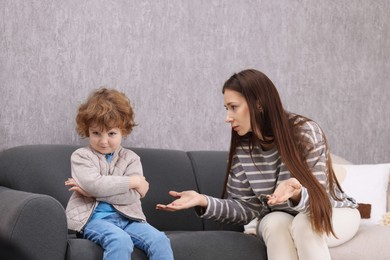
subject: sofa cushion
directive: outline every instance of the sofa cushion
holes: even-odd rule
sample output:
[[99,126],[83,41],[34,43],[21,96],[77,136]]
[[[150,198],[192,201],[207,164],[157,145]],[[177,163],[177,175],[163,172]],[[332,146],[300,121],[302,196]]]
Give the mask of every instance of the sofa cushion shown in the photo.
[[168,232],[167,234],[171,241],[172,248],[174,252],[174,258],[179,260],[183,259],[188,260],[215,260],[219,259],[228,260],[235,260],[239,259],[252,260],[263,260],[267,259],[264,241],[254,236],[245,234],[241,232],[231,231],[195,231],[193,232]]
[[371,165],[365,164],[367,165],[343,165],[343,166],[347,172],[344,181],[340,184],[346,193],[356,199],[357,203],[371,204],[371,218],[367,219],[362,219],[362,224],[381,224],[383,215],[386,213],[387,203],[387,194],[390,169],[390,164],[381,164]]
[[[224,180],[226,173],[227,165],[228,153],[224,151],[189,151],[187,153],[191,161],[194,173],[196,176],[198,188],[199,192],[207,195],[217,197],[221,197],[223,189]],[[235,224],[220,223],[213,220],[206,219],[202,219],[204,226],[204,230],[226,230],[243,231],[243,226]]]
[[[77,238],[73,235],[70,235],[68,241],[68,245],[66,253],[66,260],[70,260],[74,259],[81,260],[97,260],[103,259],[103,250],[100,246],[89,240],[85,239]],[[134,250],[131,256],[131,260],[148,260],[148,258],[144,252],[138,248],[134,248]]]
[[73,237],[69,237],[68,242],[66,254],[66,260],[70,260],[74,259],[81,260],[90,260],[103,259],[103,250],[100,246],[89,240],[80,238],[76,238],[74,235]]
[[161,203],[165,204],[172,201],[172,197],[168,194],[169,190],[174,190],[179,191],[192,189],[197,191],[197,187],[190,160],[184,151],[160,149],[140,148],[129,148],[140,156],[145,178],[149,183],[149,190],[142,202],[142,207],[148,222],[161,231],[174,230],[203,230],[203,224],[201,219],[197,216],[193,210],[187,210],[175,212],[169,212],[156,210],[156,204]]
[[354,238],[343,244],[339,246],[335,247],[329,249],[331,254],[332,260],[367,260],[371,259],[380,260],[389,260],[390,230],[390,226],[376,225],[370,225],[368,226],[361,226],[358,231]]
[[[214,260],[220,258],[223,254],[223,260],[234,260],[238,259],[255,260],[259,260],[266,259],[266,249],[263,240],[257,238],[253,236],[244,234],[240,232],[230,231],[194,231],[190,232],[184,231],[168,231],[166,233],[171,242],[172,247],[175,259],[196,260]],[[103,251],[101,247],[88,240],[75,238],[75,236],[71,236],[68,241],[67,259],[89,260],[102,259]],[[134,247],[131,259],[138,260],[146,260],[148,259],[144,252]],[[241,248],[246,250],[237,250]]]
[[332,153],[330,154],[332,162],[332,163],[337,164],[351,164],[353,163],[344,158],[340,156],[336,155]]

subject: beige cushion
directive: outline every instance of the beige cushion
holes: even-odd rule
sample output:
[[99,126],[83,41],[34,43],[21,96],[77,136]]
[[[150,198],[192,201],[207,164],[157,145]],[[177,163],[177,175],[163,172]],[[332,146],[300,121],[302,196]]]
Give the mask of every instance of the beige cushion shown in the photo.
[[331,157],[332,163],[339,164],[352,164],[351,162],[337,155],[333,154],[331,154]]
[[333,169],[337,179],[340,184],[344,181],[347,174],[347,171],[345,167],[341,164],[337,164],[333,163]]

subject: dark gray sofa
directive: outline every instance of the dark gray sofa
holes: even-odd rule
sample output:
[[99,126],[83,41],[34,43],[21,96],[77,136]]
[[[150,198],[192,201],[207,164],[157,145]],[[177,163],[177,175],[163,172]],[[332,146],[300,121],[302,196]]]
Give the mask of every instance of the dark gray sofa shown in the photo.
[[[69,233],[67,229],[66,218],[64,209],[71,194],[64,185],[64,180],[70,176],[70,154],[80,146],[62,145],[30,145],[11,148],[0,153],[0,237],[11,243],[32,260],[41,260],[78,259],[83,260],[102,259],[102,248],[87,240],[76,238],[75,234]],[[155,210],[155,204],[160,203],[167,203],[171,201],[168,191],[193,189],[205,194],[216,196],[220,195],[227,162],[227,153],[219,151],[186,151],[142,148],[130,148],[141,157],[145,175],[150,184],[149,192],[143,200],[143,208],[149,223],[166,233],[170,239],[173,248],[175,259],[195,260],[210,259],[233,259],[254,259],[259,260],[266,259],[266,252],[264,242],[253,236],[242,233],[243,227],[235,225],[217,223],[212,221],[199,218],[193,209],[173,213]],[[136,248],[131,259],[147,259],[146,255]]]

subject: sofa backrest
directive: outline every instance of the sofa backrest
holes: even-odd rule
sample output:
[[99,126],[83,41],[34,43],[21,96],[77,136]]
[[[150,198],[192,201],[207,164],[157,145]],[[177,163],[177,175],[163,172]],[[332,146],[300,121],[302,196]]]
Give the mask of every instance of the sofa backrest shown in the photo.
[[[200,193],[220,198],[222,194],[227,167],[228,155],[228,151],[189,151],[187,153],[191,161],[195,176],[197,181],[198,189]],[[222,224],[211,220],[204,219],[204,230],[218,230],[220,229],[227,230],[243,231],[243,225],[226,224]]]
[[[194,189],[201,193],[217,197],[221,197],[226,170],[228,152],[218,151],[186,151],[146,148],[130,148],[140,156],[145,175],[150,185],[149,192],[143,200],[143,208],[149,222],[157,228],[164,231],[175,230],[207,230],[224,229],[241,231],[243,226],[231,225],[221,225],[213,221],[201,219],[191,209],[178,212],[171,212],[157,211],[154,206],[159,203],[170,203],[173,199],[168,194],[169,189],[180,191]],[[13,189],[34,193],[44,194],[54,197],[65,208],[71,194],[63,182],[71,176],[70,161],[71,154],[81,146],[71,145],[28,145],[16,147],[0,152],[0,185]]]
[[147,218],[148,222],[160,230],[166,231],[171,230],[203,230],[203,221],[195,214],[194,210],[187,210],[176,212],[171,212],[159,211],[155,209],[156,204],[161,203],[166,204],[172,202],[173,198],[167,193],[171,190],[181,191],[193,189],[196,190],[197,186],[193,172],[191,163],[185,151],[160,149],[142,148],[129,148],[140,156],[144,174],[149,183],[149,190],[142,202],[144,212]]
[[[70,158],[72,153],[81,146],[67,145],[28,145],[11,148],[0,153],[0,185],[17,190],[48,195],[53,197],[59,201],[65,209],[71,193],[63,183],[71,175]],[[203,221],[191,210],[176,212],[169,212],[157,211],[155,207],[157,203],[168,203],[173,200],[168,194],[168,190],[178,190],[197,189],[197,185],[195,179],[192,169],[192,165],[185,151],[141,148],[130,148],[140,156],[145,175],[150,185],[149,192],[142,202],[144,211],[148,221],[157,228],[161,230],[203,230]]]

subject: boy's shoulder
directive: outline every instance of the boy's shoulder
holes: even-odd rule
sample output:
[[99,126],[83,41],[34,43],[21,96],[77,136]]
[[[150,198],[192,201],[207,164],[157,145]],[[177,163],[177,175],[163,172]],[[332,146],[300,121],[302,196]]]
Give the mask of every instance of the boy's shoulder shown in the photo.
[[92,149],[88,146],[84,146],[86,147],[81,147],[75,150],[72,154],[72,156],[75,155],[89,154],[93,154],[93,153]]
[[74,160],[78,160],[84,158],[82,159],[98,160],[98,157],[96,153],[88,146],[84,147],[82,147],[77,149],[72,153],[71,158],[72,162]]
[[120,148],[118,152],[118,156],[121,158],[128,160],[138,160],[140,157],[133,151],[127,148],[121,147]]

